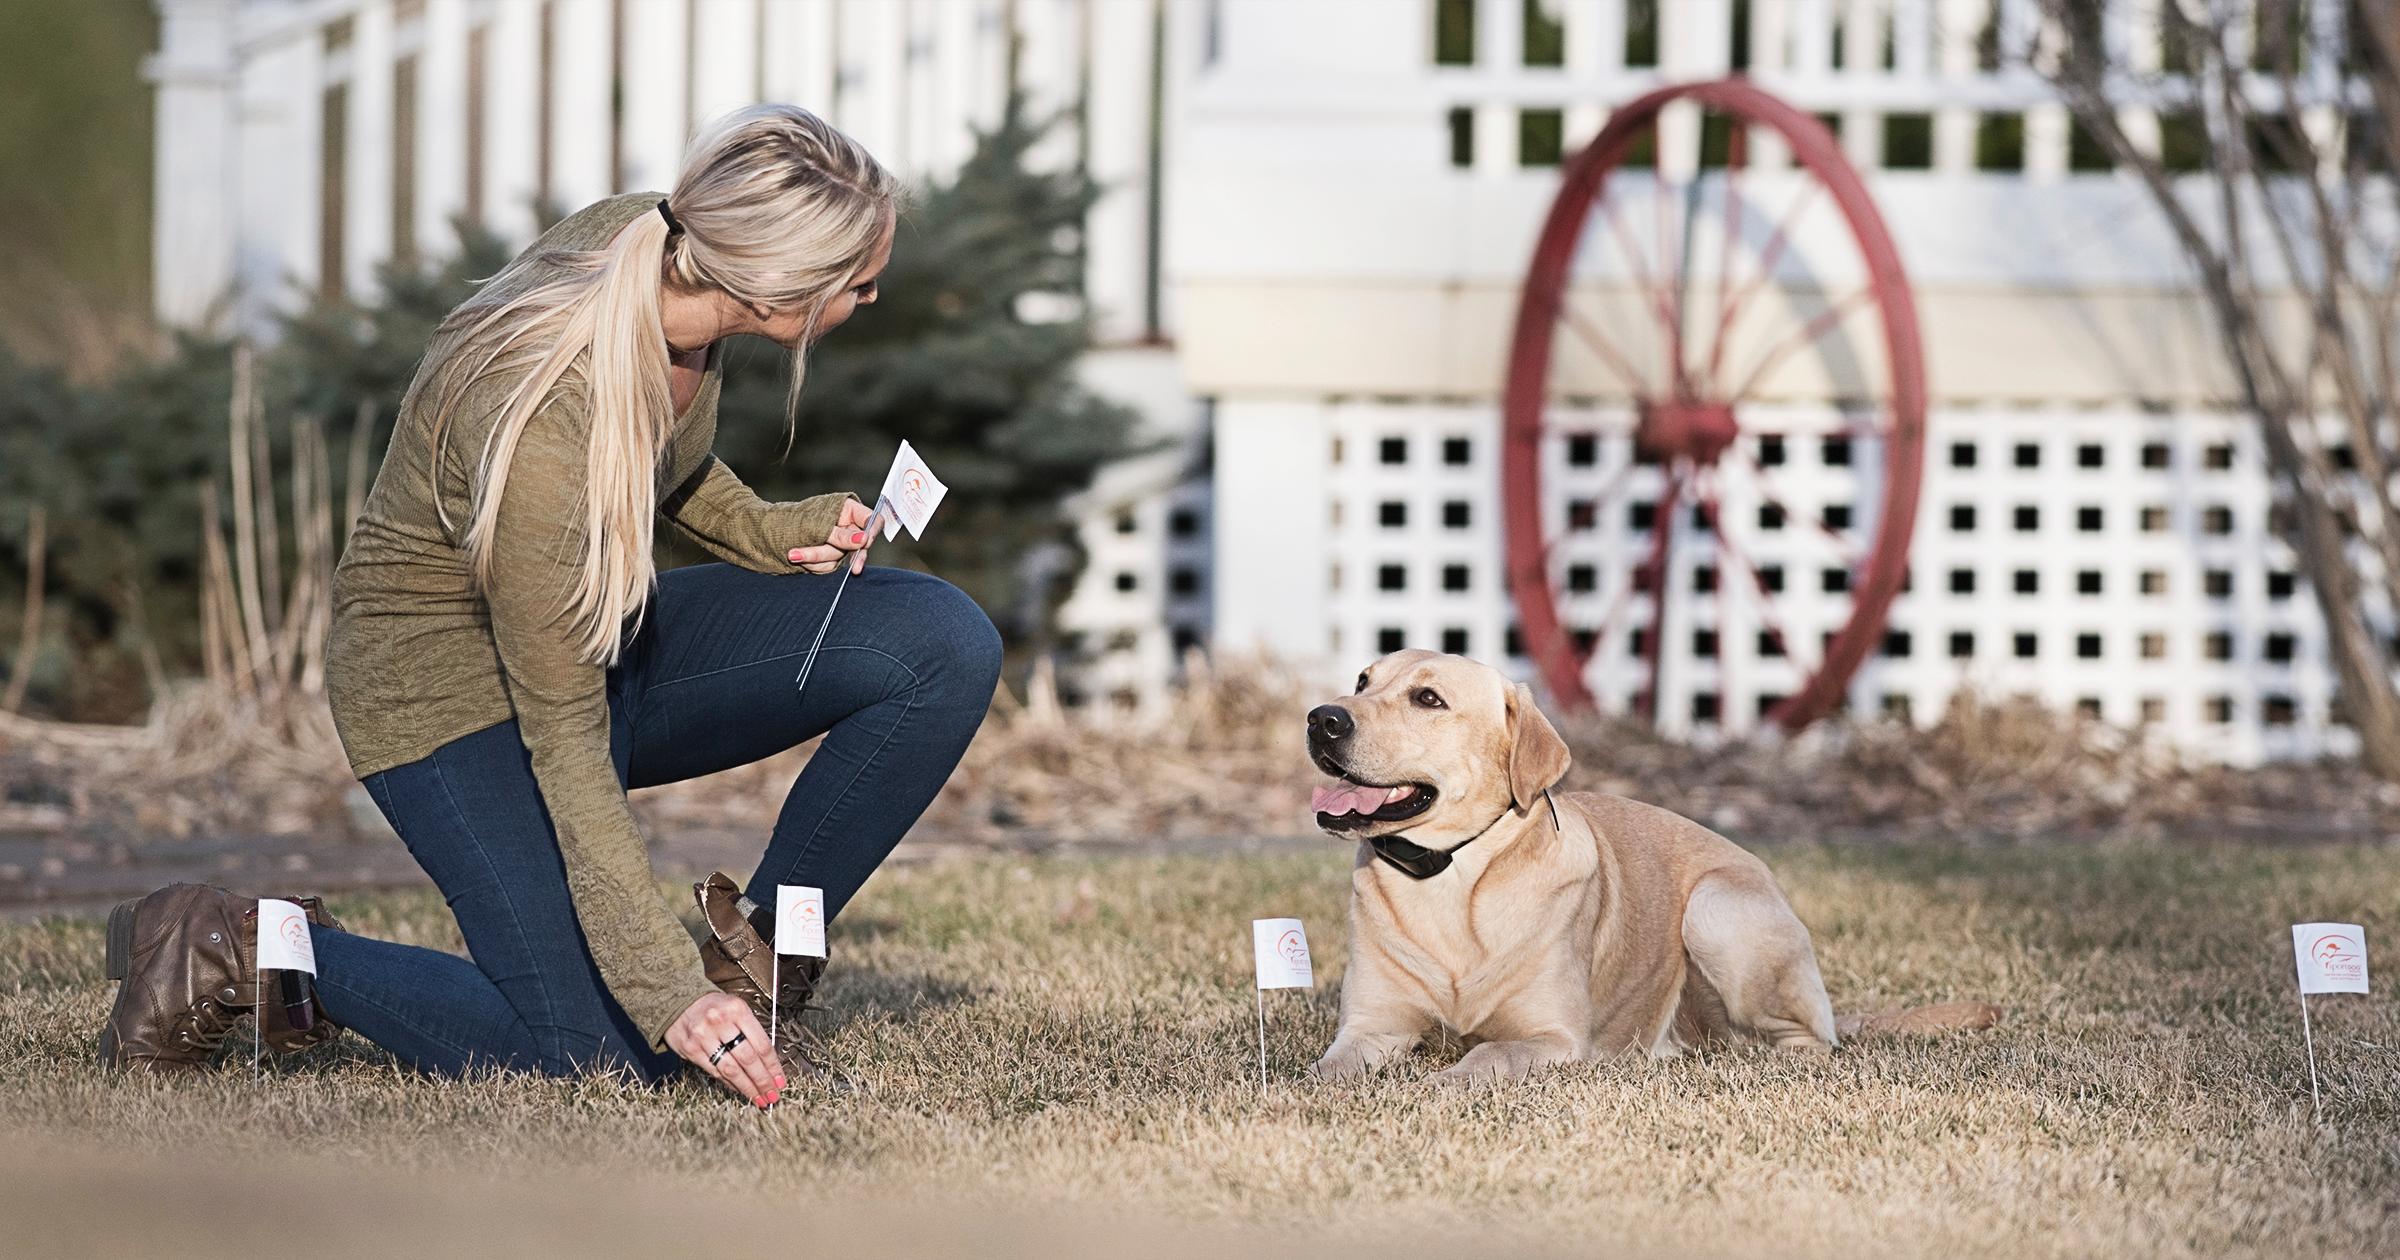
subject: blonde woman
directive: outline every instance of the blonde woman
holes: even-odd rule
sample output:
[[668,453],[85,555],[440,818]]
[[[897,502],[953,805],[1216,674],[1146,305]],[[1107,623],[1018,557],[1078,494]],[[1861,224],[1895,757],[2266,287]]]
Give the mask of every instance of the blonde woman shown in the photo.
[[[259,983],[250,899],[184,884],[120,906],[110,919],[108,973],[122,983],[99,1047],[104,1064],[192,1068],[251,1010],[278,1051],[316,1044],[346,1025],[416,1068],[443,1075],[491,1065],[559,1075],[610,1069],[654,1081],[689,1062],[763,1108],[809,1063],[801,1019],[822,964],[789,957],[771,995],[767,951],[776,884],[819,886],[830,920],[900,840],[957,764],[995,692],[1001,645],[988,617],[954,586],[908,570],[866,569],[870,510],[851,494],[764,503],[712,454],[724,337],[762,335],[793,350],[795,410],[808,346],[872,303],[893,244],[896,182],[862,147],[804,109],[764,104],[727,116],[697,140],[671,192],[612,196],[555,224],[439,326],[403,403],[393,438],[336,573],[325,687],[350,766],[448,901],[473,959],[348,933],[306,900],[319,971],[313,999]],[[746,893],[720,874],[693,889],[709,933],[698,949],[658,889],[625,792],[754,761],[825,735],[790,791]],[[654,573],[654,516],[662,514],[721,561]],[[854,575],[803,695],[793,682],[845,565]],[[771,1000],[783,1013],[780,1046],[763,1028]]]

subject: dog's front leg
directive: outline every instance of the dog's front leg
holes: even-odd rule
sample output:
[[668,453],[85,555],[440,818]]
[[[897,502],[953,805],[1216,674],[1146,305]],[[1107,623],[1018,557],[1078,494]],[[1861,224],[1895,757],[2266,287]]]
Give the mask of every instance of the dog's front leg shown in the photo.
[[1310,1078],[1324,1081],[1350,1079],[1376,1071],[1413,1047],[1421,1037],[1421,1030],[1361,1027],[1356,1025],[1345,1025],[1327,1051],[1309,1070]]
[[1447,1087],[1487,1080],[1512,1082],[1522,1080],[1538,1067],[1572,1061],[1580,1057],[1573,1039],[1562,1033],[1547,1033],[1516,1040],[1487,1041],[1474,1046],[1454,1065],[1430,1078],[1434,1084]]

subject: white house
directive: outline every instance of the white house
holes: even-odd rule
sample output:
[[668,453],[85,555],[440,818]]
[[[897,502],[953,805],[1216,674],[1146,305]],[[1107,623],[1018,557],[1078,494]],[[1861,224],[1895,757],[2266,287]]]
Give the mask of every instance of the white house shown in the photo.
[[[1908,586],[1847,694],[1851,706],[1931,716],[1961,682],[2029,692],[2241,762],[2342,749],[2315,608],[2268,528],[2268,485],[2189,276],[2138,187],[2096,161],[2038,77],[1991,54],[2033,31],[2034,0],[160,0],[157,303],[171,320],[255,320],[298,285],[364,286],[379,257],[441,248],[453,212],[523,235],[532,196],[567,202],[664,182],[694,120],[760,96],[809,104],[911,176],[948,171],[1009,88],[1008,31],[1024,40],[1013,77],[1041,103],[1083,106],[1052,158],[1086,163],[1109,189],[1091,221],[1087,288],[1104,336],[1088,375],[1182,444],[1107,475],[1079,503],[1090,566],[1066,613],[1081,654],[1073,690],[1140,706],[1190,642],[1275,650],[1338,684],[1395,644],[1463,650],[1532,677],[1503,573],[1501,406],[1518,298],[1561,168],[1620,106],[1654,87],[1736,73],[1831,126],[1887,224],[1915,299],[1930,393]],[[1767,372],[1734,453],[1759,469],[1713,471],[1703,484],[1745,557],[1711,559],[1708,522],[1659,506],[1660,473],[1635,466],[1631,433],[1646,396],[1620,372],[1564,367],[1547,385],[1558,430],[1542,438],[1544,560],[1567,631],[1595,646],[1583,679],[1601,705],[1632,705],[1651,680],[1643,555],[1670,530],[1655,702],[1661,724],[1700,736],[1745,728],[1805,673],[1789,648],[1839,626],[1852,591],[1804,520],[1866,533],[1885,499],[1876,443],[1825,442],[1874,394],[1875,340],[1848,323]],[[1694,108],[1664,114],[1643,166],[1610,185],[1701,241],[1745,198],[1796,212],[1804,179],[1787,147],[1753,128],[1739,198],[1728,196],[1723,132]],[[1732,349],[1771,353],[1855,262],[1836,221],[1797,228],[1764,268],[1762,310]],[[1566,280],[1581,302],[1645,300],[1623,224],[1615,263],[1592,228]],[[2160,71],[2159,0],[2108,0],[2103,25],[2128,68]],[[1680,265],[1690,287],[1733,287],[1761,233],[1737,223]],[[2144,144],[2172,144],[2175,118],[2133,107],[2127,124]],[[2337,54],[2343,6],[2318,3],[2310,38]],[[2338,120],[2320,106],[2302,121],[2329,136]]]

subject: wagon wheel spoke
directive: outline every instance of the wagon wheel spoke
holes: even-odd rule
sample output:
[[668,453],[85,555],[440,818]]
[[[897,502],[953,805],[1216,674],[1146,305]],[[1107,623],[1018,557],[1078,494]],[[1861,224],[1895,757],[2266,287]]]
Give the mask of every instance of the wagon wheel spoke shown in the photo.
[[[1741,454],[1750,471],[1762,502],[1781,512],[1787,522],[1801,520],[1800,516],[1789,507],[1755,455],[1745,450]],[[1806,519],[1811,528],[1832,544],[1846,567],[1854,571],[1863,566],[1864,557],[1858,553],[1856,539],[1825,524],[1821,518],[1811,516]]]
[[[1720,552],[1742,568],[1762,623],[1780,655],[1793,662],[1795,671],[1804,676],[1815,673],[1817,667],[1814,663],[1803,665],[1793,650],[1793,640],[1784,628],[1761,569],[1733,543],[1720,518],[1712,513],[1708,523],[1718,542]],[[1721,591],[1727,584],[1720,575],[1719,583]]]
[[1824,337],[1850,315],[1874,299],[1873,285],[1860,286],[1811,319],[1799,330],[1770,348],[1731,396],[1737,400],[1749,399],[1758,383],[1794,354]]
[[1606,362],[1624,383],[1631,394],[1639,396],[1649,391],[1648,383],[1631,363],[1589,319],[1572,309],[1568,299],[1560,301],[1561,319],[1594,354]]
[[[1742,308],[1770,281],[1790,241],[1790,228],[1803,210],[1810,207],[1822,186],[1813,180],[1804,185],[1779,219],[1759,254],[1753,273],[1721,309],[1713,339],[1708,375],[1712,383],[1719,379],[1725,351]],[[1730,272],[1730,257],[1726,269]]]
[[1652,615],[1645,644],[1645,663],[1648,680],[1642,695],[1641,711],[1647,720],[1656,722],[1659,714],[1660,690],[1663,674],[1667,597],[1670,581],[1675,512],[1688,479],[1680,468],[1671,474],[1661,494],[1653,521],[1654,538],[1650,557],[1644,566],[1649,574]]
[[[1653,275],[1631,233],[1617,212],[1614,199],[1603,197],[1600,202],[1601,209],[1636,280],[1650,301],[1653,312],[1668,335],[1669,379],[1680,381],[1683,377],[1680,329],[1663,279]],[[1663,200],[1663,185],[1655,194]]]
[[1735,250],[1740,238],[1741,213],[1743,202],[1739,189],[1739,178],[1746,161],[1747,126],[1731,125],[1728,158],[1724,180],[1723,207],[1720,217],[1724,227],[1717,264],[1716,304],[1719,322],[1712,335],[1710,355],[1703,378],[1712,385],[1721,367],[1731,309],[1731,283]]

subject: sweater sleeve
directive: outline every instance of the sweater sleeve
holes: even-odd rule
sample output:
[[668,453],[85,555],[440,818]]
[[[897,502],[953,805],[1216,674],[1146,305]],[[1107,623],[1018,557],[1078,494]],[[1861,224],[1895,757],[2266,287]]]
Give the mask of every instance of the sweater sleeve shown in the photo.
[[721,559],[758,572],[787,573],[798,571],[787,557],[791,549],[825,545],[844,504],[857,496],[842,491],[791,502],[765,502],[713,453],[705,455],[698,470],[660,503],[660,511],[698,544]]
[[583,500],[588,422],[575,408],[553,404],[530,419],[519,440],[497,510],[492,571],[484,593],[504,678],[541,794],[551,816],[574,908],[600,973],[610,993],[662,1051],[669,1026],[692,1002],[718,990],[706,977],[691,937],[663,900],[611,755],[605,668],[579,660],[566,625],[565,603],[579,571],[586,526]]

